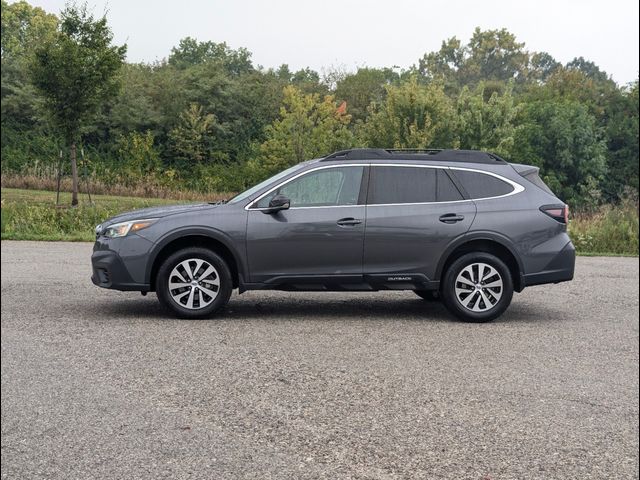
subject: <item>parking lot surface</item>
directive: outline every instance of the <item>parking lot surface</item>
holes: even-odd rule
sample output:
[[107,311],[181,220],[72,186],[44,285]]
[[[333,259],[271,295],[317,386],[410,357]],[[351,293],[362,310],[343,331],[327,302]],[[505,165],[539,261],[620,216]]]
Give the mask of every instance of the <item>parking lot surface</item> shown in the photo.
[[578,258],[574,282],[530,288],[516,295],[508,312],[494,323],[477,325],[455,322],[440,304],[426,303],[411,292],[329,293],[250,292],[233,296],[223,316],[210,320],[188,321],[168,318],[154,296],[101,290],[90,283],[89,243],[1,242],[2,478],[108,479],[139,478],[267,479],[314,478],[402,479],[638,478],[638,258]]

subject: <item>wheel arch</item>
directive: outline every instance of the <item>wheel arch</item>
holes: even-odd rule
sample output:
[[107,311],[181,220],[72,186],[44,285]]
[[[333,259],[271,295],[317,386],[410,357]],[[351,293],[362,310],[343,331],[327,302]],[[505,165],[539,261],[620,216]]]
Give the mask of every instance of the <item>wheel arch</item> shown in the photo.
[[436,272],[436,277],[441,281],[444,274],[449,266],[458,258],[467,253],[478,251],[493,254],[505,262],[512,276],[515,291],[520,292],[524,287],[524,269],[520,258],[511,242],[506,238],[498,234],[491,232],[483,232],[464,236],[448,248],[438,264]]
[[202,228],[173,232],[158,242],[150,256],[147,266],[146,273],[146,278],[152,291],[155,290],[155,281],[159,267],[165,259],[178,250],[189,247],[201,247],[206,248],[218,254],[225,260],[232,274],[233,288],[237,288],[243,283],[244,273],[244,263],[240,260],[240,256],[232,246],[231,241],[222,234],[213,230]]

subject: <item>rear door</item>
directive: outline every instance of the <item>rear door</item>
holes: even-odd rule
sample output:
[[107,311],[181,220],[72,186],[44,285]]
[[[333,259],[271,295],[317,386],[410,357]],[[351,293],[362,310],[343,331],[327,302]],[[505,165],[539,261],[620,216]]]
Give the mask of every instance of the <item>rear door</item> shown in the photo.
[[[418,165],[381,165],[371,164],[367,206],[364,248],[364,274],[395,279],[387,274],[421,274],[433,281],[438,261],[452,240],[468,231],[477,211],[473,201],[465,200],[451,179],[447,168]],[[406,280],[406,276],[398,275],[398,281]]]

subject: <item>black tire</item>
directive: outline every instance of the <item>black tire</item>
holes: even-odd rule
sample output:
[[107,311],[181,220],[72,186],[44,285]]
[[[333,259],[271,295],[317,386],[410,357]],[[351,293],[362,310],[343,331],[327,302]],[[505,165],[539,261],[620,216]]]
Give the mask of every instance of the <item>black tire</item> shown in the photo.
[[[473,252],[464,255],[457,259],[450,265],[445,273],[441,287],[443,301],[448,310],[459,319],[463,321],[480,323],[492,321],[501,315],[507,308],[511,302],[513,294],[513,282],[510,271],[503,261],[492,254],[481,252]],[[473,267],[474,264],[484,264],[494,268],[502,282],[502,288],[494,287],[488,293],[481,282],[477,282],[474,287],[468,287],[463,284],[458,284],[462,287],[469,288],[471,293],[461,293],[466,296],[459,300],[456,290],[456,283],[459,275],[467,268],[471,268],[473,272],[478,272],[477,267]],[[465,307],[462,303],[468,296],[470,307],[487,308],[483,311],[474,311],[470,308]],[[485,305],[484,298],[494,300],[498,292],[500,296],[493,305]],[[486,284],[494,283],[497,276],[486,277]]]
[[[194,319],[211,317],[228,303],[232,290],[232,275],[224,259],[212,251],[202,247],[189,247],[178,251],[169,256],[161,265],[156,276],[156,290],[158,298],[161,304],[179,318],[185,318]],[[214,268],[214,272],[207,277],[214,283],[217,277],[219,284],[216,292],[213,283],[207,283],[208,279],[202,280],[206,283],[195,284],[189,281],[190,286],[173,290],[173,295],[169,288],[170,277],[176,268],[187,281],[191,279],[186,275],[192,275],[191,270],[196,270],[194,276],[197,280],[199,274],[203,275],[207,269],[205,264],[197,269],[198,261],[204,261]],[[191,267],[188,273],[181,265],[184,261]],[[215,291],[217,295],[208,296],[205,291],[211,292]],[[177,300],[173,297],[179,297],[181,293],[185,293],[187,300],[183,296]],[[192,309],[186,306],[191,299]],[[211,302],[201,307],[200,303],[206,303],[207,301]],[[182,281],[174,276],[173,281]],[[194,290],[193,296],[190,290]],[[197,262],[186,262],[193,260]]]
[[414,290],[414,293],[426,301],[431,302],[441,301],[442,299],[439,290]]

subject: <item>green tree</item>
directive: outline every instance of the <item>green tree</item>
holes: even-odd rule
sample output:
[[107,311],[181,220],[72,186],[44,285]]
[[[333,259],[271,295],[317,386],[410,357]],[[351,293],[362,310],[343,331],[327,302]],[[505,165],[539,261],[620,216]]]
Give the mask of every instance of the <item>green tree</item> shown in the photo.
[[526,80],[526,70],[530,54],[524,49],[525,44],[516,41],[516,36],[504,29],[482,31],[480,28],[476,28],[467,48],[468,54],[464,67],[463,75],[467,77],[467,82],[475,82],[483,80],[522,81]]
[[261,176],[265,176],[274,172],[308,159],[330,153],[337,150],[351,147],[353,143],[353,136],[347,127],[351,119],[349,115],[337,105],[333,96],[326,96],[322,100],[319,94],[305,94],[293,86],[284,87],[284,97],[279,118],[266,128],[266,139],[260,148],[260,160],[259,167]]
[[143,134],[136,132],[132,132],[125,136],[121,136],[118,141],[118,153],[121,162],[122,168],[126,173],[125,177],[127,181],[133,184],[141,179],[158,174],[162,167],[157,150],[154,146],[154,137],[152,132],[148,131]]
[[382,102],[386,94],[385,86],[389,85],[399,80],[399,75],[389,68],[382,69],[368,68],[359,68],[356,73],[348,75],[337,82],[335,93],[336,98],[340,101],[346,101],[348,109],[354,122],[359,121],[364,121],[367,115],[367,110],[372,102],[378,104]]
[[445,94],[442,84],[432,83],[425,85],[419,84],[414,75],[411,79],[399,85],[386,86],[386,98],[381,105],[372,104],[368,118],[358,129],[358,137],[361,143],[367,147],[390,148],[450,148],[458,145],[455,140],[455,111],[451,101]]
[[55,32],[58,21],[55,15],[46,13],[43,9],[29,5],[26,1],[20,1],[10,4],[3,0],[1,0],[1,26],[0,33],[1,45],[0,49],[2,59],[28,59],[37,45],[51,37]]
[[476,149],[490,151],[509,157],[514,143],[515,125],[516,117],[521,107],[515,104],[510,85],[502,95],[494,91],[487,101],[485,93],[485,86],[481,83],[473,93],[465,86],[457,100],[457,134],[459,141],[459,147],[465,149]]
[[177,126],[169,132],[169,139],[170,149],[178,163],[187,170],[191,170],[195,165],[204,163],[211,160],[213,148],[212,147],[216,119],[214,115],[204,113],[202,106],[195,104],[191,104],[180,116],[180,120]]
[[608,200],[616,200],[626,194],[625,189],[634,189],[637,195],[639,187],[639,169],[640,159],[639,136],[639,110],[638,79],[623,91],[621,96],[617,97],[615,101],[610,103],[606,128],[608,143],[608,157],[609,173],[605,182],[605,194]]
[[596,121],[585,106],[575,102],[555,101],[539,102],[527,104],[522,113],[522,124],[515,132],[512,157],[519,163],[531,164],[540,167],[542,176],[552,190],[570,204],[583,208],[596,205],[602,196],[601,185],[607,172],[606,159],[606,145]]
[[562,65],[554,59],[551,55],[546,52],[537,52],[532,54],[531,53],[529,67],[528,80],[534,82],[545,82],[549,77],[551,75],[560,69]]
[[126,56],[126,46],[111,46],[113,36],[105,16],[96,20],[88,11],[86,5],[80,6],[71,3],[61,12],[60,23],[55,35],[45,40],[35,51],[34,59],[30,67],[33,82],[43,95],[50,114],[56,126],[71,149],[71,165],[73,180],[72,205],[77,205],[78,183],[76,155],[76,145],[81,136],[82,127],[95,113],[105,100],[116,93],[118,89],[117,74]]
[[464,65],[466,60],[466,49],[456,36],[442,42],[440,51],[427,53],[419,60],[418,70],[420,74],[430,80],[437,80],[457,85],[458,81],[458,73]]
[[41,103],[37,93],[29,81],[28,66],[33,57],[35,47],[44,42],[55,34],[58,20],[55,15],[48,14],[40,8],[30,6],[27,2],[21,1],[10,4],[2,0],[1,10],[1,106],[2,135],[12,135],[9,131],[22,130],[30,130],[30,134],[35,134],[39,123],[42,119]]
[[570,70],[577,70],[583,73],[587,77],[599,82],[606,82],[610,80],[610,79],[606,72],[602,71],[594,62],[586,60],[584,57],[575,57],[572,61],[567,63],[566,68]]
[[464,46],[455,36],[443,42],[439,51],[427,53],[419,61],[418,71],[428,79],[434,79],[444,82],[448,89],[454,86],[475,85],[481,81],[509,81],[524,82],[527,78],[527,69],[529,61],[529,54],[525,49],[524,44],[517,41],[515,36],[506,29],[484,31],[477,27],[468,44]]
[[169,64],[180,69],[184,69],[192,66],[210,62],[219,63],[230,75],[238,75],[251,72],[254,69],[251,61],[251,54],[246,48],[241,48],[234,50],[227,46],[226,42],[218,43],[210,41],[200,42],[190,36],[180,40],[178,47],[172,48],[168,61]]

